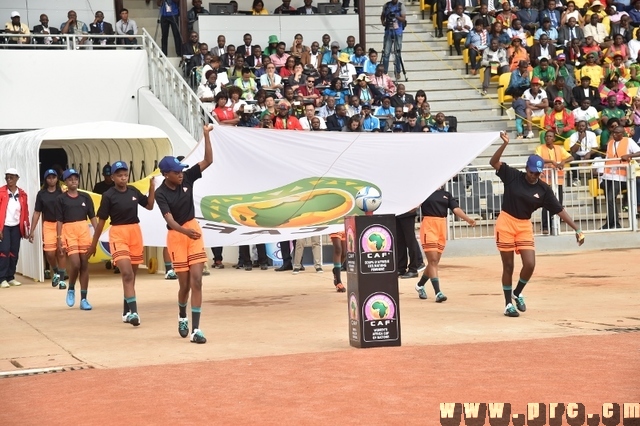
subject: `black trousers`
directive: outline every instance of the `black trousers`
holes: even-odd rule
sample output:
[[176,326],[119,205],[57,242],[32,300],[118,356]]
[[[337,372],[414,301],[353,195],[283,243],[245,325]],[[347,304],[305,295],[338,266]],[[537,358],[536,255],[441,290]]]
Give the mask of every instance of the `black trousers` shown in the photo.
[[213,255],[214,262],[215,261],[220,261],[220,263],[223,259],[222,253],[223,249],[223,247],[213,247],[211,248]]
[[[283,265],[292,265],[292,256],[291,252],[290,241],[282,241],[278,244],[280,244],[281,255],[283,263]],[[294,242],[294,247],[295,245],[295,240]]]
[[15,279],[16,270],[21,239],[19,225],[14,226],[5,226],[3,230],[3,236],[1,241],[0,239],[0,282],[5,280],[8,281]]
[[603,180],[602,184],[604,189],[607,203],[607,224],[609,229],[613,229],[621,226],[619,220],[619,213],[621,209],[621,204],[616,204],[616,199],[620,192],[627,189],[627,183],[625,182],[609,180]]
[[[252,266],[251,255],[250,245],[244,245],[239,247],[239,256],[240,262],[245,266]],[[266,248],[266,244],[257,244],[258,260],[259,265],[265,265],[268,263],[267,259]]]
[[[401,272],[409,271],[413,272],[417,272],[419,266],[423,264],[423,260],[420,246],[415,235],[415,216],[410,216],[406,217],[396,217],[396,228],[397,270]],[[407,251],[409,255],[407,258]]]
[[443,34],[443,22],[448,19],[449,15],[454,12],[451,12],[447,14],[444,10],[438,10],[437,13],[437,18],[436,22],[438,30],[439,30],[439,34]]
[[[552,222],[553,217],[548,210],[543,208],[542,211],[542,227],[543,231],[548,230],[552,228],[550,225]],[[563,186],[558,184],[558,192],[557,197],[561,205],[563,204]],[[565,173],[565,179],[569,178]]]
[[167,49],[168,51],[168,42],[169,28],[171,27],[175,44],[176,56],[181,56],[181,46],[182,42],[180,33],[178,25],[178,21],[179,17],[175,16],[168,17],[162,16],[160,24],[161,26],[161,32],[162,36],[161,41],[161,48],[163,53],[168,56]]

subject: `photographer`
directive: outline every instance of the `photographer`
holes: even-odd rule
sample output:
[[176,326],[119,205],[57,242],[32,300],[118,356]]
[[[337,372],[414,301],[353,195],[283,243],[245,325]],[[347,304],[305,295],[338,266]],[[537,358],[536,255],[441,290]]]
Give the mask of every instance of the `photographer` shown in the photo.
[[395,80],[400,79],[401,66],[402,60],[401,55],[403,31],[406,26],[406,9],[404,5],[397,0],[391,0],[384,5],[381,16],[381,22],[385,28],[385,32],[383,44],[383,62],[385,74],[388,74],[389,62],[389,56],[393,50],[394,56]]
[[239,107],[239,111],[240,115],[240,118],[236,126],[239,127],[249,127],[254,128],[260,126],[260,122],[254,115],[254,109],[253,105],[246,104]]

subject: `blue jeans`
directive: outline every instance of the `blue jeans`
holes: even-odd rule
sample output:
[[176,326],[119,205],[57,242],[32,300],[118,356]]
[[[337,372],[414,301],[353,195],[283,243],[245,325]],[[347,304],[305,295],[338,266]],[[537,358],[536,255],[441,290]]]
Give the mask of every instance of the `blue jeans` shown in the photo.
[[[401,71],[401,64],[402,60],[401,56],[402,42],[403,35],[391,34],[385,33],[383,44],[383,58],[384,72],[388,74],[389,62],[389,57],[392,52],[395,54],[394,65],[395,73],[399,74]],[[395,49],[394,46],[394,40],[395,42]]]

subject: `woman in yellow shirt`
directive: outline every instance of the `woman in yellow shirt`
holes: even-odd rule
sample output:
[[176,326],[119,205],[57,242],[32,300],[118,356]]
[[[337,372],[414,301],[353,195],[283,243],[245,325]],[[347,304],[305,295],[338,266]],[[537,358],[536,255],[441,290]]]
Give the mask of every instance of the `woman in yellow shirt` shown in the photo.
[[252,15],[269,15],[268,11],[264,8],[264,2],[261,0],[254,0],[252,7]]

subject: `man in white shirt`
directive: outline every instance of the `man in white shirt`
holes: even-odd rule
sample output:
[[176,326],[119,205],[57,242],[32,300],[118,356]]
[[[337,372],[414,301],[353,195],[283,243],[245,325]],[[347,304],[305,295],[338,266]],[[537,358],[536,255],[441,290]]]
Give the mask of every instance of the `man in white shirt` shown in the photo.
[[[589,160],[594,156],[598,154],[598,144],[595,133],[589,130],[586,121],[578,121],[576,125],[577,131],[571,135],[568,139],[565,139],[565,148],[572,156],[574,160]],[[575,173],[573,181],[573,186],[580,186],[580,181],[577,177],[577,173]]]
[[461,40],[467,36],[473,25],[469,16],[463,13],[464,7],[462,4],[458,4],[455,8],[455,12],[448,17],[448,29],[453,31],[453,38],[454,46],[458,55],[462,55],[460,44]]
[[333,75],[341,79],[344,87],[352,83],[354,79],[357,75],[354,65],[350,63],[350,57],[347,53],[341,52],[338,58],[338,64],[335,71]]
[[[33,34],[38,34],[53,35],[60,34],[60,30],[55,27],[51,27],[49,24],[49,17],[45,14],[40,14],[40,25],[36,25],[33,29]],[[42,38],[34,38],[36,44],[46,44],[44,45],[59,44],[60,38],[58,37],[46,37]]]
[[597,135],[598,135],[602,132],[599,126],[599,114],[597,110],[591,104],[591,100],[587,98],[582,100],[580,108],[575,108],[572,112],[575,122],[584,121],[587,123],[587,128],[589,129]]
[[303,129],[307,131],[311,130],[311,120],[314,116],[320,120],[320,130],[326,130],[326,123],[324,119],[315,115],[315,108],[313,104],[306,104],[305,107],[305,116],[300,118],[299,121]]
[[591,15],[590,24],[585,25],[583,30],[585,38],[589,36],[593,36],[594,40],[599,44],[603,44],[605,39],[608,35],[607,31],[602,23],[598,22],[598,16],[595,14]]
[[212,54],[221,58],[223,55],[227,53],[226,39],[224,35],[219,35],[217,38],[217,46],[213,47],[211,50]]
[[322,54],[319,50],[320,47],[318,42],[314,41],[311,45],[310,52],[303,52],[301,58],[301,63],[304,65],[311,65],[315,69],[319,69],[322,62]]
[[636,39],[633,39],[628,42],[629,52],[629,60],[632,64],[633,63],[637,62],[638,53],[640,53],[640,31],[637,31],[636,35]]
[[541,80],[537,77],[533,77],[531,80],[531,88],[525,91],[522,97],[526,102],[526,111],[527,119],[526,124],[528,129],[527,138],[529,139],[534,137],[531,120],[532,117],[544,117],[545,111],[549,106],[547,95],[545,90],[541,89]]
[[[129,19],[128,14],[128,10],[125,8],[121,10],[120,15],[121,19],[115,23],[115,31],[117,35],[136,35],[138,31],[137,25],[134,20]],[[137,41],[135,37],[128,37],[130,38],[118,39],[117,42],[118,44],[131,45],[136,45]]]
[[600,229],[613,229],[622,227],[618,219],[618,212],[621,210],[619,205],[616,205],[616,200],[620,192],[627,189],[627,166],[629,161],[633,158],[640,157],[640,148],[633,139],[626,137],[624,128],[620,126],[614,129],[612,133],[613,140],[608,145],[606,159],[618,159],[605,163],[602,185],[607,199],[607,223]]

